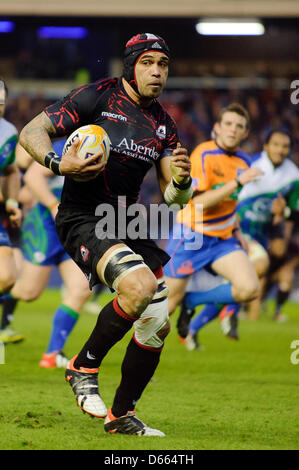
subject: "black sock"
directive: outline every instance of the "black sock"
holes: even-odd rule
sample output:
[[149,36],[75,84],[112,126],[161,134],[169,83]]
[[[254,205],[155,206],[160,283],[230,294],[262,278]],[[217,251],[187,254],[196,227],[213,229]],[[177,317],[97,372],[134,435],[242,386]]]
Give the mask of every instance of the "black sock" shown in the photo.
[[279,289],[277,293],[276,300],[276,314],[280,313],[280,311],[283,305],[289,297],[290,291],[283,291]]
[[74,362],[75,368],[79,369],[80,367],[95,368],[99,367],[103,359],[113,345],[122,339],[125,334],[129,331],[133,324],[134,320],[126,315],[119,306],[117,302],[117,298],[116,298],[105,306],[100,313],[95,327],[89,338],[83,348]]
[[2,314],[1,329],[3,329],[7,327],[12,322],[13,316],[14,311],[18,302],[18,299],[13,298],[9,297],[11,298],[7,298],[3,301]]
[[161,350],[154,351],[143,348],[137,345],[133,338],[129,344],[121,367],[122,375],[121,382],[116,392],[112,408],[112,413],[116,418],[124,415],[129,411],[133,411],[137,402],[146,386],[154,374],[160,359]]

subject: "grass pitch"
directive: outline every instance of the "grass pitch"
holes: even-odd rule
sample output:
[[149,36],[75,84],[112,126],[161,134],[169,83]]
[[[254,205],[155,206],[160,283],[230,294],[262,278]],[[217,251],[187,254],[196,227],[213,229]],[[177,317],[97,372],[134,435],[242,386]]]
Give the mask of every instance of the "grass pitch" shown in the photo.
[[[26,335],[26,340],[22,343],[5,347],[5,364],[0,365],[0,450],[15,450],[25,449],[38,450],[160,450],[243,449],[299,449],[299,412],[298,401],[299,379],[299,364],[291,364],[291,354],[299,360],[299,345],[297,354],[291,347],[292,342],[299,339],[299,305],[290,303],[285,306],[285,312],[289,317],[288,322],[279,324],[271,321],[271,303],[267,304],[270,310],[256,322],[240,320],[240,342],[231,341],[222,335],[217,319],[202,330],[200,341],[205,347],[204,351],[188,351],[178,342],[175,327],[177,314],[171,318],[173,329],[167,340],[160,364],[152,381],[148,386],[136,408],[137,414],[144,422],[165,432],[166,438],[140,438],[135,436],[107,435],[103,428],[103,420],[90,418],[77,407],[70,386],[64,381],[64,370],[46,370],[39,368],[38,363],[48,343],[53,313],[60,302],[60,291],[47,290],[38,301],[28,304],[20,302],[15,316],[14,327]],[[111,405],[115,390],[120,380],[120,367],[126,346],[130,338],[129,334],[112,349],[103,362],[100,374],[100,390],[107,407]],[[84,311],[66,345],[65,352],[70,357],[79,351],[92,329],[97,317]],[[104,304],[111,296],[104,293],[99,300]]]

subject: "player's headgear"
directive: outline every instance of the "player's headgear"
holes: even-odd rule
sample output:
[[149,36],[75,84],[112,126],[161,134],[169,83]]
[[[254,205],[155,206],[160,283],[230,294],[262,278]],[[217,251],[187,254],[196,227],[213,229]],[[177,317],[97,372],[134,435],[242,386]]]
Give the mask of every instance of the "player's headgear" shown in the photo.
[[138,87],[135,76],[135,67],[137,60],[140,56],[142,54],[148,51],[153,51],[162,52],[169,56],[170,52],[168,46],[163,38],[153,34],[149,33],[142,33],[132,37],[127,43],[124,53],[124,66],[123,75],[126,80],[134,89],[139,94]]

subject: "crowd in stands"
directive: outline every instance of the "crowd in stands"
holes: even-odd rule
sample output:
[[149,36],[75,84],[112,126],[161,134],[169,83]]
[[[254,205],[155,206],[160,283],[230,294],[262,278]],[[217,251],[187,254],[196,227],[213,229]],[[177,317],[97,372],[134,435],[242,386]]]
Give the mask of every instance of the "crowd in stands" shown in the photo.
[[[217,117],[219,110],[231,102],[236,101],[241,103],[248,109],[251,119],[249,136],[243,144],[243,150],[250,154],[260,152],[267,133],[273,128],[282,127],[289,131],[292,136],[294,143],[292,157],[296,164],[299,164],[299,106],[292,103],[290,98],[292,90],[264,89],[231,89],[227,90],[211,89],[193,89],[191,90],[165,91],[160,100],[177,124],[180,134],[181,144],[191,152],[198,144],[210,138],[211,128]],[[11,93],[7,108],[6,117],[9,121],[13,122],[19,130],[45,107],[49,102],[43,95],[38,93],[35,97],[24,94],[15,95]]]

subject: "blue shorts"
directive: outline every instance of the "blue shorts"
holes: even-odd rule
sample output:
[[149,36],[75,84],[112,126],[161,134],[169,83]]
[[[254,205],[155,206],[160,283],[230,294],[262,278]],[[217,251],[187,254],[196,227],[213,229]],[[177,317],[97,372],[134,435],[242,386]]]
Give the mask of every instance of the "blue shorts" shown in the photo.
[[60,242],[57,234],[53,218],[49,210],[44,206],[38,203],[27,214],[22,227],[22,248],[24,259],[35,265],[44,266],[49,266],[58,265],[64,261],[70,259],[69,255],[65,251]]
[[171,259],[164,268],[164,272],[165,276],[173,278],[184,278],[191,275],[205,267],[209,268],[213,262],[231,252],[239,250],[243,250],[237,239],[233,237],[226,239],[221,239],[217,237],[212,237],[204,235],[201,235],[202,239],[201,248],[196,249],[192,248],[192,240],[198,237],[198,233],[194,232],[190,229],[188,232],[188,237],[181,237],[179,240],[177,235],[182,232],[181,224],[175,224],[168,240],[166,250]]
[[12,245],[6,230],[0,221],[0,246],[7,246],[12,247]]

